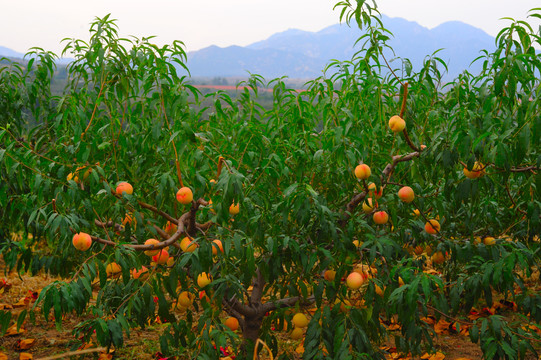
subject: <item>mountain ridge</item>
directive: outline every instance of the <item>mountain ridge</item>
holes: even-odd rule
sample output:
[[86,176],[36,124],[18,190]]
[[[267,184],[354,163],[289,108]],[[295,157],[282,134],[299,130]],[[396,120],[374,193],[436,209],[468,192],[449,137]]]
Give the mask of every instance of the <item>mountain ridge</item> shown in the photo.
[[[314,32],[295,29],[289,29],[272,35],[266,39],[238,48],[255,50],[258,52],[250,52],[254,57],[242,57],[231,51],[230,47],[222,48],[215,46],[188,52],[188,67],[193,76],[246,76],[248,71],[257,73],[266,77],[277,77],[285,75],[294,78],[309,78],[322,75],[323,67],[334,59],[343,61],[351,59],[360,46],[354,47],[355,42],[363,33],[358,29],[336,24]],[[393,49],[396,56],[391,53],[385,55],[393,58],[397,56],[410,59],[415,69],[419,69],[424,59],[438,50],[437,56],[447,62],[449,72],[445,78],[453,78],[463,71],[478,72],[481,65],[477,63],[470,67],[471,62],[480,55],[480,51],[484,49],[491,51],[495,49],[494,38],[482,30],[459,21],[450,21],[429,29],[414,22],[399,18],[391,18],[383,15],[382,20],[385,27],[395,35],[387,42]],[[267,57],[276,59],[287,52],[282,63],[272,62]],[[242,56],[247,56],[248,52],[243,51]]]
[[[188,52],[187,65],[193,77],[231,77],[246,76],[250,73],[256,73],[268,78],[287,76],[291,78],[313,78],[322,75],[324,67],[332,60],[351,60],[355,53],[361,49],[361,44],[353,45],[363,33],[357,27],[349,27],[343,24],[335,24],[314,32],[291,28],[274,34],[264,39],[245,46],[234,45],[223,47],[212,45],[196,51]],[[473,73],[479,71],[481,64],[477,63],[470,67],[471,62],[480,55],[483,49],[490,51],[495,49],[494,38],[482,30],[459,21],[449,21],[430,29],[403,18],[393,18],[382,15],[383,26],[394,34],[388,42],[394,51],[385,53],[388,60],[398,57],[409,58],[415,70],[419,69],[426,57],[438,51],[437,55],[447,63],[449,71],[445,79],[450,80],[466,69]],[[22,58],[24,55],[0,45],[0,57]],[[66,63],[70,59],[60,59],[59,63]]]

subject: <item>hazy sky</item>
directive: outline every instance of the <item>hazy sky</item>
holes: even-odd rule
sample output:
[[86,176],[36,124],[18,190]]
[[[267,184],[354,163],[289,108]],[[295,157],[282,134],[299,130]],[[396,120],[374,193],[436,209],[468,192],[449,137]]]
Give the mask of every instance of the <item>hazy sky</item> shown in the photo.
[[[96,17],[101,17],[109,13],[117,20],[121,36],[133,35],[138,37],[156,35],[155,42],[159,44],[169,43],[177,39],[183,41],[189,51],[215,44],[219,46],[246,45],[266,38],[274,33],[292,28],[315,31],[339,22],[339,12],[332,9],[337,0],[146,0],[89,0],[85,1],[75,0],[0,0],[0,45],[25,53],[31,46],[38,46],[59,54],[63,47],[61,40],[66,37],[88,39],[89,24]],[[401,17],[431,28],[450,20],[459,20],[483,29],[493,36],[509,22],[499,19],[506,16],[525,20],[529,9],[541,6],[541,0],[378,0],[377,4],[381,12],[392,17]]]

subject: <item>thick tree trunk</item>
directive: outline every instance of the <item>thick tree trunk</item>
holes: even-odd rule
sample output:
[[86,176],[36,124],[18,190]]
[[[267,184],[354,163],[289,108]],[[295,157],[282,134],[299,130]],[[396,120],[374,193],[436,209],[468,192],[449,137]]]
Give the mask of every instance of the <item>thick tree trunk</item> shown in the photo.
[[254,347],[260,334],[260,329],[262,324],[263,318],[262,316],[258,316],[254,317],[244,317],[243,338],[243,343],[242,347],[243,353],[247,359],[251,359],[254,351]]

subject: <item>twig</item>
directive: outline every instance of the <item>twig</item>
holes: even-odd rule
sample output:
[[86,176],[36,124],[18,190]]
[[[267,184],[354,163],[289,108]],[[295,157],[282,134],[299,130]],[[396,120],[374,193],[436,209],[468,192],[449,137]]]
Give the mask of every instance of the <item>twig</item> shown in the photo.
[[507,182],[505,186],[506,190],[506,191],[513,205],[513,208],[518,211],[524,215],[527,215],[527,212],[519,208],[513,198],[510,192],[510,190],[508,185]]
[[271,359],[272,360],[274,360],[273,354],[272,352],[265,342],[264,342],[259,338],[258,338],[255,345],[254,350],[253,356],[253,360],[255,360],[259,358],[257,354],[257,350],[260,343],[266,350],[267,350]]
[[408,93],[408,84],[407,82],[403,84],[404,93],[403,91],[403,98],[400,112],[399,117],[402,118],[403,118],[406,108],[407,99]]
[[107,348],[103,347],[98,347],[100,348],[93,348],[81,350],[67,352],[43,358],[35,359],[38,360],[51,360],[65,358],[72,356],[76,356],[79,355],[92,353],[96,352],[100,352],[107,351]]

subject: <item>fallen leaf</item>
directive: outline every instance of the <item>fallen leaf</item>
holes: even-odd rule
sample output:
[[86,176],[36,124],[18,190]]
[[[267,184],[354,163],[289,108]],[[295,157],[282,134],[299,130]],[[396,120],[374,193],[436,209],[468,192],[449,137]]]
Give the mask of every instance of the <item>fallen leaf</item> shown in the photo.
[[31,301],[28,297],[24,297],[20,299],[19,300],[19,301],[13,305],[14,308],[19,307],[27,306],[30,302]]
[[426,317],[420,318],[420,320],[428,324],[429,325],[434,325],[436,322],[436,318],[434,316],[430,315],[429,315]]
[[17,325],[15,324],[11,326],[7,329],[5,336],[13,336],[21,334],[25,332],[26,330],[22,328],[20,328],[17,332]]
[[8,356],[2,352],[0,352],[0,360],[8,360]]
[[12,306],[8,304],[0,304],[0,310],[8,310],[13,309],[13,306]]
[[452,324],[443,319],[441,319],[434,325],[434,329],[437,334],[449,334],[449,326]]
[[111,353],[103,352],[99,354],[98,360],[109,360],[113,359],[113,353]]
[[31,353],[22,352],[19,356],[19,360],[31,360],[33,359],[33,355]]
[[314,307],[307,310],[308,314],[309,312],[312,316],[316,313],[314,312],[317,312],[317,307]]
[[298,344],[300,345],[295,349],[295,353],[296,352],[299,354],[303,354],[305,350],[302,344]]
[[17,351],[26,350],[30,348],[35,344],[36,340],[37,339],[24,339],[22,340],[17,340],[17,341],[14,345],[15,350]]
[[443,360],[445,357],[445,355],[439,351],[434,354],[430,354],[426,353],[421,356],[421,359],[430,360]]

